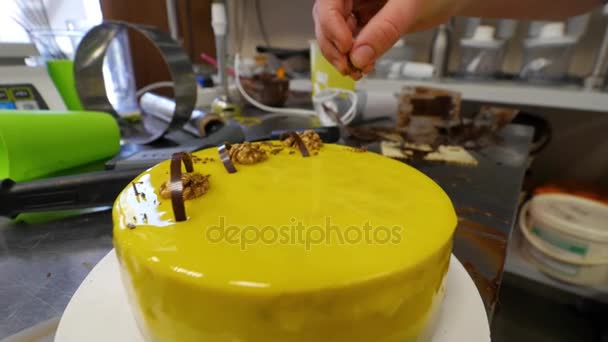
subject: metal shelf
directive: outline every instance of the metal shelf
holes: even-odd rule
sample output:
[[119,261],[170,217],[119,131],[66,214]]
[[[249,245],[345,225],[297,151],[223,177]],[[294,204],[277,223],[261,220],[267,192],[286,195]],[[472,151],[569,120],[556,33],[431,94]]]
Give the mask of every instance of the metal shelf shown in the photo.
[[424,81],[366,79],[358,83],[358,87],[372,93],[379,92],[383,93],[388,92],[394,93],[398,91],[404,86],[419,86],[438,87],[460,92],[465,100],[506,105],[527,106],[597,112],[608,112],[608,93],[593,91],[587,91],[575,86],[564,86],[560,87],[554,86],[534,86],[528,84],[508,81],[482,82],[468,82],[461,80],[455,80],[447,79],[440,82]]
[[[368,91],[368,102],[370,94],[377,101],[384,102],[388,101],[391,105],[396,103],[395,95],[403,86],[422,86],[442,88],[454,91],[460,92],[464,100],[478,102],[517,106],[526,106],[594,112],[608,112],[608,92],[586,91],[576,86],[535,86],[520,82],[508,81],[468,82],[463,80],[447,79],[440,81],[421,81],[401,80],[365,79],[357,83],[357,89]],[[292,90],[309,91],[313,88],[309,79],[296,79],[291,82]],[[387,102],[381,105],[387,106]]]

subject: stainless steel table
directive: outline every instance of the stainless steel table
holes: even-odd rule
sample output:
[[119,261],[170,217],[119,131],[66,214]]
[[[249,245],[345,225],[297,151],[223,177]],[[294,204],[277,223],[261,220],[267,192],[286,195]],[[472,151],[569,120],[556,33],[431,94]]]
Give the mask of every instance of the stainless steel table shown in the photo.
[[[14,224],[6,220],[0,220],[0,339],[45,320],[61,315],[73,294],[89,271],[112,247],[112,225],[109,209],[64,218],[45,223]],[[437,181],[450,195],[459,214],[460,220],[455,240],[454,253],[465,266],[477,284],[491,318],[496,303],[498,290],[501,282],[508,240],[512,229],[533,132],[529,127],[510,125],[501,131],[497,143],[482,150],[474,152],[480,163],[478,167],[472,168],[449,165],[418,163],[413,165]]]

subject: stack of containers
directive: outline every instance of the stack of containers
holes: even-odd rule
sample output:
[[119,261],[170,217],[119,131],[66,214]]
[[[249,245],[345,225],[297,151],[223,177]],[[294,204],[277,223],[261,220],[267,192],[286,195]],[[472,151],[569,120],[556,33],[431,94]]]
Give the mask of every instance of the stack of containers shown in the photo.
[[541,28],[538,36],[524,40],[523,44],[524,50],[524,60],[520,74],[521,78],[533,83],[554,83],[563,81],[566,79],[571,60],[577,41],[576,37],[567,35],[565,31],[565,23],[562,22],[546,23]]
[[492,26],[477,26],[472,37],[460,40],[461,52],[460,72],[465,78],[486,79],[494,78],[500,72],[503,62],[505,54],[505,40],[495,38],[495,28]]

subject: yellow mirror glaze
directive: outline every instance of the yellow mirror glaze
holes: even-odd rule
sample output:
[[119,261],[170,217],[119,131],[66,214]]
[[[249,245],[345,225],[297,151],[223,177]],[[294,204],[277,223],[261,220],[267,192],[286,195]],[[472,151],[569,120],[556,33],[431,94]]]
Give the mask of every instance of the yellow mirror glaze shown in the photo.
[[114,240],[124,281],[142,331],[149,341],[271,342],[320,341],[426,341],[433,315],[441,301],[443,280],[448,268],[456,219],[452,204],[441,188],[423,174],[404,164],[370,152],[359,152],[343,146],[326,144],[317,154],[304,159],[297,149],[285,149],[254,165],[236,165],[238,173],[228,175],[218,156],[217,149],[208,149],[195,154],[200,160],[213,157],[214,161],[194,162],[195,171],[210,175],[211,189],[203,196],[186,202],[187,222],[174,222],[170,199],[160,198],[158,189],[169,177],[169,162],[163,162],[139,176],[135,184],[138,193],[129,185],[119,196],[113,208]]

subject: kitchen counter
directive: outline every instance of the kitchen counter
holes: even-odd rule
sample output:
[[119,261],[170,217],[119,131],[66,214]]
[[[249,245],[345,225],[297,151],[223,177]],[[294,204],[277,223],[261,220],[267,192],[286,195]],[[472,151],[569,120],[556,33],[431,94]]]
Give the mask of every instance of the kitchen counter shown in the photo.
[[[71,297],[87,274],[112,247],[112,227],[110,211],[105,208],[45,223],[15,224],[5,219],[0,220],[0,318],[0,339],[43,321],[61,315]],[[414,165],[439,183],[451,197],[460,219],[455,239],[454,253],[467,269],[476,283],[484,300],[489,317],[492,317],[501,281],[509,237],[512,230],[533,132],[526,126],[510,125],[501,131],[495,144],[473,153],[480,163],[475,168],[450,165],[418,163]]]
[[531,143],[533,130],[527,126],[509,125],[499,132],[495,144],[470,153],[478,160],[479,166],[473,167],[425,163],[413,165],[440,184],[451,198],[459,218],[459,221],[454,240],[454,254],[465,267],[475,282],[484,301],[489,318],[492,319],[504,270],[505,259],[519,204],[522,184],[528,161],[528,153]]

